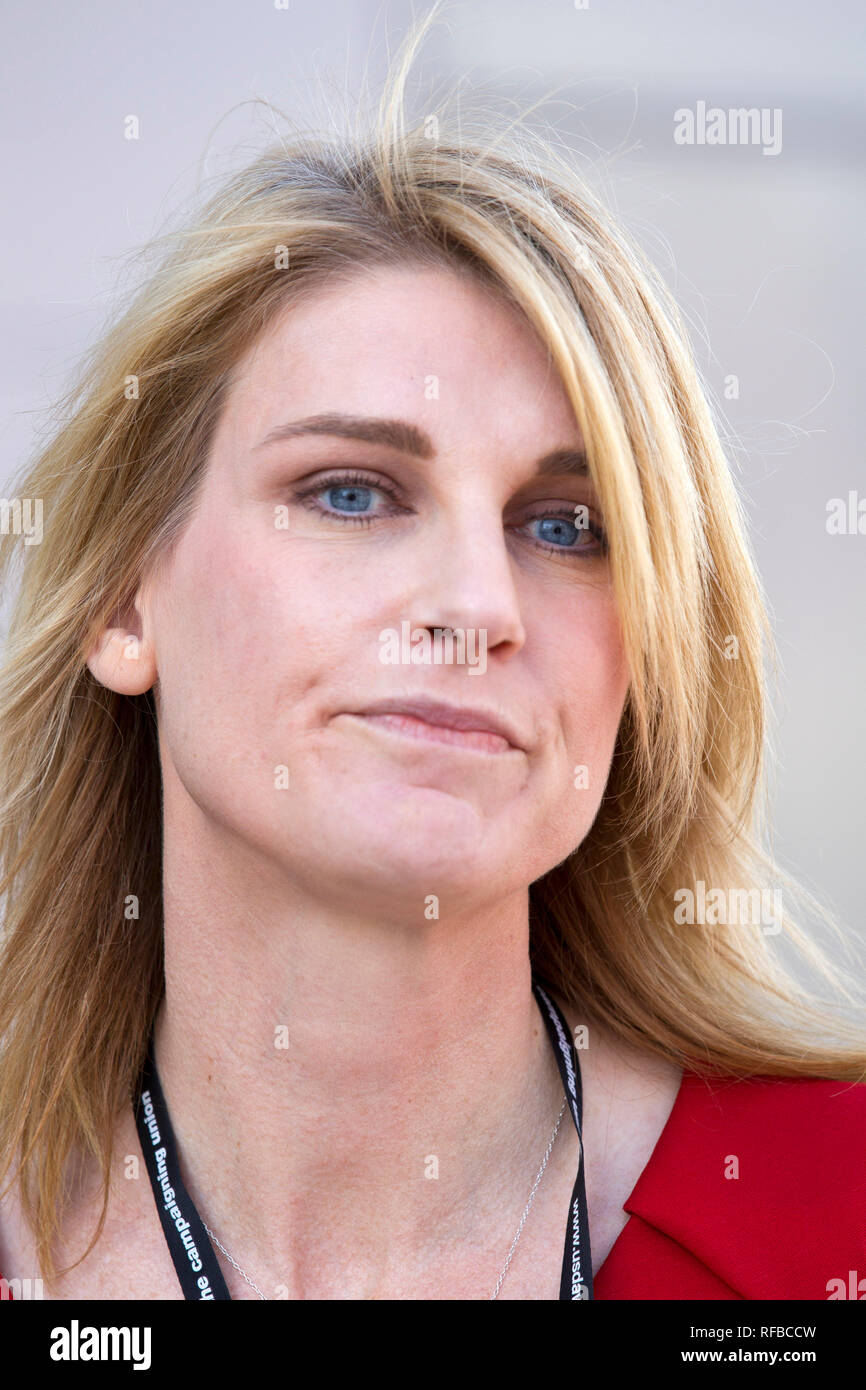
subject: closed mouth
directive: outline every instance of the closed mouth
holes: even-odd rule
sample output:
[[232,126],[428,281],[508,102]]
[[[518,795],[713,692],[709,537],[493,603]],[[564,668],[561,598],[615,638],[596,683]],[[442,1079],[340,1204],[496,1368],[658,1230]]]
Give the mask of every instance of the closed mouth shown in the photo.
[[346,712],[395,734],[454,747],[490,752],[522,751],[523,747],[515,730],[498,716],[483,710],[419,698],[415,700],[385,700],[364,708]]

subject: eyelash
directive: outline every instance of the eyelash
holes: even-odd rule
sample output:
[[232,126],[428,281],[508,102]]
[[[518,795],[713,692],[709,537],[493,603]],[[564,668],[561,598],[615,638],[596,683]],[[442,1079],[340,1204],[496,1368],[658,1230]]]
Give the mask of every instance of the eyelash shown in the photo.
[[[382,517],[357,515],[327,510],[318,505],[314,499],[320,494],[333,488],[356,486],[383,493],[396,506],[400,505],[398,492],[391,485],[382,480],[374,480],[362,473],[348,472],[317,480],[313,486],[295,493],[295,499],[308,509],[320,515],[336,519],[341,523],[368,526]],[[600,525],[590,522],[586,528],[598,543],[598,549],[585,552],[552,545],[534,537],[534,543],[543,550],[558,557],[587,554],[591,557],[608,554],[608,541],[606,533]],[[560,519],[567,515],[568,508],[559,508],[536,513],[529,519],[529,523],[547,518]]]

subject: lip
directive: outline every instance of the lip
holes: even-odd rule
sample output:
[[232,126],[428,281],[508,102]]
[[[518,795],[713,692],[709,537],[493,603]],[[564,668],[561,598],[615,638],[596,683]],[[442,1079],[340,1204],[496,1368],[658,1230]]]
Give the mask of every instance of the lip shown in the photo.
[[[475,706],[455,705],[425,697],[411,699],[395,698],[387,699],[347,712],[360,717],[395,716],[407,716],[431,727],[455,733],[496,735],[509,746],[501,751],[526,751],[526,741],[510,721],[491,711]],[[467,740],[465,746],[471,746]]]

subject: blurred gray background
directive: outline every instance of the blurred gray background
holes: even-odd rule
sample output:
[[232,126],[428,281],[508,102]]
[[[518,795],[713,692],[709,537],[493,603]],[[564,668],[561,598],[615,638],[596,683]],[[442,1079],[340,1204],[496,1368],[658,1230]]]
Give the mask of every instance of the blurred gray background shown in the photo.
[[[739,475],[781,657],[772,795],[778,857],[859,932],[864,932],[859,863],[864,850],[866,534],[828,535],[828,499],[866,491],[858,409],[863,395],[864,7],[855,0],[738,0],[699,4],[692,0],[591,0],[583,9],[569,0],[466,0],[449,8],[427,37],[411,85],[414,115],[435,110],[424,97],[462,76],[467,92],[522,108],[544,99],[531,120],[572,151],[584,173],[657,263],[686,315],[700,367]],[[142,6],[4,0],[0,91],[5,250],[1,265],[0,495],[33,447],[47,407],[63,385],[78,353],[94,340],[117,288],[125,251],[147,240],[195,196],[199,181],[228,171],[269,143],[269,113],[254,97],[316,125],[343,86],[356,96],[365,70],[373,93],[412,16],[428,12],[427,0],[328,0],[276,9],[273,0],[154,0]],[[755,144],[681,145],[673,139],[675,110],[708,106],[781,109],[781,150],[771,155]],[[141,123],[138,141],[124,139],[124,119],[134,113]],[[729,376],[738,378],[738,398],[724,397]]]

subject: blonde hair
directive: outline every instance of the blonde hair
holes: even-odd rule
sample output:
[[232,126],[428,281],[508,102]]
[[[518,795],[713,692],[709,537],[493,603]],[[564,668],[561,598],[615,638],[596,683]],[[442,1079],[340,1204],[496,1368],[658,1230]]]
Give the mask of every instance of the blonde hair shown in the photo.
[[[159,266],[85,361],[51,438],[19,480],[19,495],[43,500],[47,520],[41,545],[19,548],[22,570],[0,674],[0,868],[5,917],[0,979],[0,1182],[17,1165],[23,1208],[49,1279],[71,1156],[93,1154],[103,1173],[103,1209],[90,1250],[105,1223],[115,1118],[130,1103],[162,989],[161,789],[154,695],[120,696],[95,681],[83,660],[96,633],[129,604],[144,576],[168,551],[189,517],[233,366],[273,316],[333,278],[376,264],[442,264],[479,277],[520,307],[547,346],[575,409],[611,542],[610,565],[632,680],[602,807],[587,837],[567,860],[530,887],[530,942],[535,975],[636,1047],[704,1073],[864,1079],[866,1051],[854,981],[786,913],[778,942],[750,928],[675,924],[674,893],[698,883],[741,890],[784,884],[788,897],[799,891],[762,847],[758,800],[765,733],[764,654],[771,638],[734,484],[677,308],[655,271],[550,143],[519,129],[461,138],[404,121],[404,88],[414,52],[435,11],[409,38],[391,71],[373,131],[332,138],[295,135],[230,178],[192,224],[165,238]],[[834,1000],[820,1000],[781,958],[780,945],[830,982]],[[133,892],[142,916],[130,924],[123,907]],[[0,545],[0,565],[9,570],[12,543]]]

